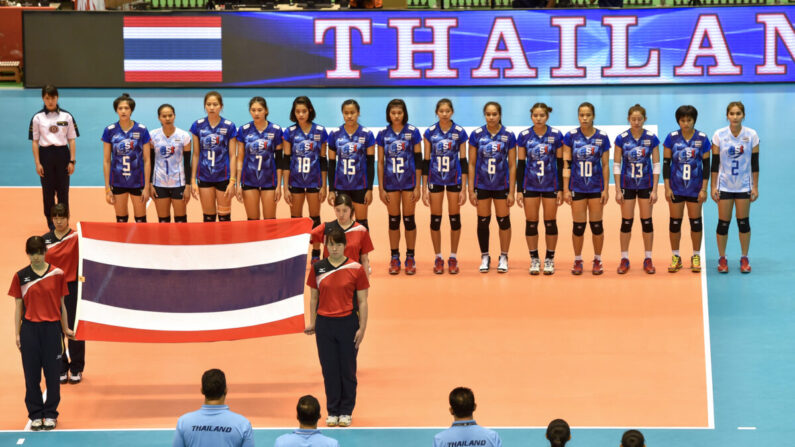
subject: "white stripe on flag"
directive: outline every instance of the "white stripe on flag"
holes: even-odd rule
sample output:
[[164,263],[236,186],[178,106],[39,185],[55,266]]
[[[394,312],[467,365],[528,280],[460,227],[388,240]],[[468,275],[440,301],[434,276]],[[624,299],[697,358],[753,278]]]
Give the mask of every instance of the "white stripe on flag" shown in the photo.
[[155,312],[125,309],[85,300],[81,300],[80,318],[81,322],[89,321],[113,326],[145,330],[172,331],[176,332],[189,331],[203,331],[232,329],[253,326],[282,320],[304,314],[304,298],[302,294],[276,302],[260,306],[231,311],[196,313],[183,313]]
[[206,270],[229,269],[272,263],[307,254],[309,239],[309,233],[277,239],[262,241],[232,244],[204,245],[161,245],[112,242],[83,237],[79,244],[82,259],[120,267],[162,270]]
[[222,35],[221,31],[223,29],[219,27],[153,27],[149,28],[143,27],[125,27],[123,30],[123,39],[220,39]]
[[212,60],[171,60],[124,60],[124,70],[127,71],[222,71],[222,59]]

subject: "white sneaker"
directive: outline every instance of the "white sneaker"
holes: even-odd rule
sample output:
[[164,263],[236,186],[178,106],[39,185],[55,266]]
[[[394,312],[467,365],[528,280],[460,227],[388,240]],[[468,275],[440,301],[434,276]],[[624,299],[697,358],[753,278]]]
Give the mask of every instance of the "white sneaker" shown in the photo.
[[540,260],[537,258],[531,258],[531,265],[529,269],[529,274],[534,275],[539,275],[540,273]]
[[57,425],[57,420],[53,418],[45,418],[41,429],[47,431],[55,429]]
[[479,269],[481,273],[486,273],[489,271],[490,267],[490,256],[488,255],[482,255],[480,268]]
[[554,260],[552,259],[547,258],[544,262],[544,267],[543,271],[544,275],[550,275],[554,274],[555,269],[554,266]]
[[326,420],[326,425],[330,427],[334,427],[339,425],[339,417],[337,416],[328,416]]
[[339,415],[338,426],[341,427],[347,427],[351,426],[352,422],[352,416],[350,415],[341,415],[340,417]]
[[497,269],[498,273],[506,273],[508,270],[508,259],[507,255],[500,255]]
[[73,374],[70,371],[68,382],[71,384],[79,384],[82,380],[82,372],[80,372]]
[[43,419],[35,419],[31,421],[31,424],[30,429],[33,431],[38,431],[42,430],[43,426]]

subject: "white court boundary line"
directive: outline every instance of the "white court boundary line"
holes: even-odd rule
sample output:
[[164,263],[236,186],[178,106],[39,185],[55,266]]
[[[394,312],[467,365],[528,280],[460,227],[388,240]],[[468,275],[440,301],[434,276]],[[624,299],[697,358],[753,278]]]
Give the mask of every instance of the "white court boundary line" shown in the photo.
[[[629,429],[648,430],[710,430],[713,428],[705,427],[655,427],[621,426],[572,426],[571,429],[584,430],[625,430]],[[414,426],[400,427],[325,427],[319,426],[318,429],[322,431],[342,431],[353,430],[357,431],[380,430],[444,430],[451,427],[447,425],[445,426],[436,426],[418,427]],[[167,431],[174,431],[176,427],[176,421],[179,416],[174,416],[174,428],[138,428],[116,429],[57,429],[52,432],[122,432]],[[487,426],[491,429],[506,430],[546,430],[547,426]],[[298,426],[290,426],[288,427],[253,427],[254,430],[265,431],[290,431],[295,430]],[[0,430],[0,433],[23,433],[23,430]]]
[[[701,276],[703,325],[704,335],[704,349],[707,395],[708,429],[715,429],[714,400],[713,379],[711,357],[711,344],[709,318],[708,291],[707,284],[707,272],[706,263],[707,253],[704,233],[702,231],[702,238],[701,243],[702,251],[702,266],[700,274]],[[702,222],[703,220],[703,210],[702,212]]]

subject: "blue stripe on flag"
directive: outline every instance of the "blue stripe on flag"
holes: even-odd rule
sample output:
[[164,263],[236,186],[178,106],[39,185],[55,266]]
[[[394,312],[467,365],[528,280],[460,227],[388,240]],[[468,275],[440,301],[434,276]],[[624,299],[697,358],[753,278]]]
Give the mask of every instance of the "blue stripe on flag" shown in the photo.
[[241,268],[210,270],[160,270],[120,267],[83,259],[83,275],[86,279],[82,289],[82,299],[120,308],[143,311],[184,313],[205,312],[215,312],[244,309],[280,301],[303,293],[306,268],[306,255],[304,254],[283,261]]
[[181,60],[193,60],[222,59],[222,48],[221,39],[124,39],[124,59]]

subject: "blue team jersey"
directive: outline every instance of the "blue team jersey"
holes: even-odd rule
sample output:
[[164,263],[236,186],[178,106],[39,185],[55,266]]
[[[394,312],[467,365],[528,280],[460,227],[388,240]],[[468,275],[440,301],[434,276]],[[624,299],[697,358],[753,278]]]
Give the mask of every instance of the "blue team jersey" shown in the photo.
[[621,150],[622,156],[622,167],[620,180],[622,189],[648,189],[653,187],[653,171],[652,156],[653,152],[659,145],[659,141],[656,135],[643,129],[641,137],[636,140],[629,129],[616,137],[615,142],[615,146],[616,150]]
[[396,134],[390,125],[379,132],[376,138],[376,144],[384,148],[384,179],[379,179],[380,184],[386,189],[394,191],[412,189],[416,186],[416,168],[414,160],[414,146],[421,143],[421,137],[418,129],[407,123],[402,130]]
[[537,135],[532,126],[519,134],[517,144],[518,150],[524,152],[526,161],[523,189],[525,191],[550,192],[561,190],[562,185],[558,185],[557,164],[557,150],[562,146],[563,134],[557,129],[547,126],[546,132],[542,135]]
[[275,152],[282,143],[282,128],[278,125],[269,121],[264,131],[259,132],[252,121],[238,128],[237,138],[243,146],[244,152],[242,169],[240,181],[242,185],[260,188],[273,188],[277,186],[277,169]]
[[294,432],[282,435],[275,440],[274,447],[339,447],[339,443],[336,440],[321,434],[320,430],[314,429],[297,429]]
[[759,145],[759,140],[756,130],[743,126],[738,136],[733,135],[729,126],[716,130],[711,143],[719,148],[721,165],[718,172],[717,185],[719,191],[738,193],[751,191],[753,184],[753,177],[751,165],[751,161],[753,148]]
[[371,131],[361,126],[350,136],[345,129],[343,125],[331,131],[328,137],[328,149],[336,153],[335,189],[344,191],[361,190],[366,189],[368,185],[366,161],[366,149],[374,145],[374,137]]
[[607,134],[597,128],[590,138],[585,137],[579,127],[565,134],[563,144],[570,147],[572,151],[571,175],[569,186],[571,191],[579,193],[601,193],[604,188],[602,154],[609,151],[611,146]]
[[428,140],[431,146],[430,152],[429,185],[439,185],[450,186],[461,185],[462,181],[462,174],[459,161],[460,157],[460,146],[466,143],[468,136],[465,130],[461,127],[452,122],[450,128],[447,132],[443,132],[438,122],[425,130],[424,139]]
[[473,420],[467,421],[455,421],[450,428],[438,433],[434,437],[434,447],[467,447],[471,446],[494,447],[501,447],[502,444],[499,435],[494,431],[475,424],[477,423]]
[[323,188],[319,159],[322,145],[327,142],[328,134],[323,126],[312,123],[311,128],[308,133],[304,133],[298,124],[285,128],[283,135],[284,140],[291,144],[291,154],[289,186],[297,188]]
[[110,185],[114,187],[136,189],[144,187],[145,178],[144,173],[144,165],[143,146],[151,141],[150,134],[144,125],[133,121],[133,126],[126,133],[117,122],[106,127],[102,136],[102,141],[111,145]]
[[229,143],[236,135],[236,126],[232,122],[221,117],[218,125],[212,128],[207,118],[199,119],[192,124],[190,131],[193,135],[197,136],[199,141],[198,156],[199,157],[197,179],[204,182],[221,182],[230,179],[229,154]]
[[509,150],[516,146],[516,140],[514,134],[502,126],[495,135],[491,135],[485,125],[474,130],[469,139],[469,145],[476,148],[475,173],[474,185],[476,189],[489,190],[504,190],[509,189],[509,165],[508,156]]
[[204,404],[199,410],[185,414],[178,419],[175,435],[171,447],[254,447],[254,443],[252,426],[246,418],[229,410],[228,405],[208,405]]
[[689,141],[682,136],[681,131],[671,132],[666,138],[663,144],[665,148],[669,148],[671,152],[671,171],[669,181],[670,188],[676,196],[697,197],[702,187],[703,180],[708,173],[704,173],[702,162],[704,154],[709,153],[711,147],[709,139],[706,134],[694,129],[694,133]]

